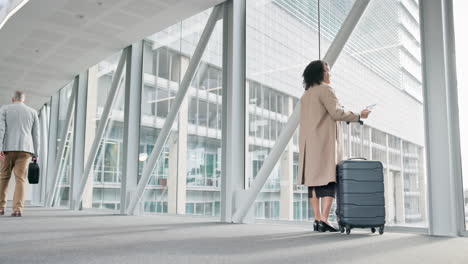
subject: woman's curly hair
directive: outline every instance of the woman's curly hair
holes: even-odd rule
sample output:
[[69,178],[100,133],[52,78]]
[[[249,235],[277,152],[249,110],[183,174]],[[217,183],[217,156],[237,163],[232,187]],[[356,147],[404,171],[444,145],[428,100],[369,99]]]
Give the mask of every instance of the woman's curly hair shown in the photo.
[[315,60],[310,63],[305,69],[303,73],[303,82],[305,90],[307,90],[314,85],[319,85],[323,82],[327,63],[321,60]]

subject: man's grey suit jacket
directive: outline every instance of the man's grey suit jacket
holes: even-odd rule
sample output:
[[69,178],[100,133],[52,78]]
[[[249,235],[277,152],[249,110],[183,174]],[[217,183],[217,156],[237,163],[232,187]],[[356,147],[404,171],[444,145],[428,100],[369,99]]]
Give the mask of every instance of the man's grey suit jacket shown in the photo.
[[37,111],[27,106],[23,103],[12,103],[14,104],[5,105],[0,108],[0,151],[19,151],[28,152],[36,156],[39,154],[39,121]]

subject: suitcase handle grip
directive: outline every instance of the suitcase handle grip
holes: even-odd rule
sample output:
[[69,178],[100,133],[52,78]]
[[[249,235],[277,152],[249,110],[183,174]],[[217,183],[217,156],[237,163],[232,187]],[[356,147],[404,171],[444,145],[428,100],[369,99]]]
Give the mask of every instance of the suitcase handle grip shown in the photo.
[[350,158],[347,160],[368,160],[365,158],[361,157],[358,157],[354,158]]
[[[364,122],[361,120],[358,121],[358,122],[360,125],[364,125]],[[346,121],[346,124],[349,125],[350,123],[350,121]]]

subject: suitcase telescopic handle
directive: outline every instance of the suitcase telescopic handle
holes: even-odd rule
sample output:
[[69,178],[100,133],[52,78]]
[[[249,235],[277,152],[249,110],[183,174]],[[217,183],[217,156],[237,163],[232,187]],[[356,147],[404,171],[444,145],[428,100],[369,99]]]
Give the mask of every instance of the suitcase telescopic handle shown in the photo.
[[354,158],[350,158],[347,160],[368,160],[366,158],[360,157],[356,157]]
[[[361,120],[358,121],[358,122],[360,125],[364,125],[364,122]],[[346,124],[349,125],[350,123],[350,121],[346,121]]]

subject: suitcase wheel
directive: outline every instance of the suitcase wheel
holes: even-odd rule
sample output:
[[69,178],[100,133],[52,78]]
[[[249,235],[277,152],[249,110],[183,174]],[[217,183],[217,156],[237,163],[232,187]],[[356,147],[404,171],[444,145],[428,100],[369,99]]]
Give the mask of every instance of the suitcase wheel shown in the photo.
[[384,232],[384,226],[380,226],[382,227],[379,227],[379,233],[381,236]]
[[349,235],[351,233],[351,229],[352,228],[348,227],[346,229],[346,234]]
[[372,233],[375,233],[376,232],[376,228],[372,227],[371,230]]
[[345,227],[340,225],[339,229],[340,231],[340,233],[344,233],[345,231]]

